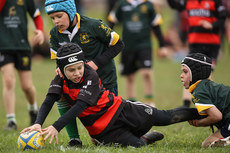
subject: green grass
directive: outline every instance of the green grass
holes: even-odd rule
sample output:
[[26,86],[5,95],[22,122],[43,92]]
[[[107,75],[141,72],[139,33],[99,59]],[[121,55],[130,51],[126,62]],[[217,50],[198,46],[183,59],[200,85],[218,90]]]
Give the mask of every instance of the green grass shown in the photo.
[[[33,152],[47,153],[60,152],[84,152],[88,153],[95,152],[101,153],[114,152],[141,153],[145,152],[160,153],[200,153],[209,152],[213,153],[220,152],[229,152],[230,147],[220,148],[211,148],[205,149],[201,148],[202,141],[212,133],[209,127],[198,128],[190,126],[187,122],[161,127],[153,127],[152,130],[157,130],[162,132],[166,135],[163,140],[151,145],[140,148],[126,147],[128,148],[112,147],[99,147],[92,145],[88,134],[78,119],[78,126],[83,144],[83,148],[75,148],[63,150],[61,146],[66,146],[69,140],[66,131],[62,130],[59,134],[59,144],[57,145],[53,143],[51,144],[46,143],[46,147],[42,149],[33,151],[31,150],[23,151],[28,153]],[[170,109],[182,105],[182,85],[180,81],[180,63],[164,59],[158,59],[156,56],[154,60],[155,102],[158,109]],[[25,97],[21,90],[17,78],[16,95],[16,114],[18,127],[18,131],[4,131],[3,129],[7,123],[3,104],[2,93],[2,87],[0,90],[1,95],[0,98],[0,153],[14,153],[21,152],[17,147],[17,139],[21,130],[29,125],[29,116],[27,110],[27,105]],[[37,92],[37,101],[40,106],[45,98],[49,85],[55,74],[55,61],[47,60],[33,61],[32,69],[33,75],[33,79]],[[230,55],[229,50],[225,45],[225,53],[220,58],[214,73],[214,80],[219,83],[223,83],[230,86],[230,73],[229,69],[230,61]],[[43,126],[46,127],[53,123],[59,116],[56,105],[55,104]],[[137,81],[137,98],[142,101],[143,99],[142,80],[138,74]],[[119,94],[126,99],[124,85],[124,78],[118,74]],[[119,55],[116,59],[116,64],[119,65]]]

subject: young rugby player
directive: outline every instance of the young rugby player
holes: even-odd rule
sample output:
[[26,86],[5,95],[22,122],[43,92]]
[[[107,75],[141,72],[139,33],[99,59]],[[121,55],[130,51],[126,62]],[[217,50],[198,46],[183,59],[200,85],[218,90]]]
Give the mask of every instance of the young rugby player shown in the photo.
[[[111,91],[116,95],[118,94],[117,85],[117,77],[115,64],[113,58],[120,53],[124,46],[123,42],[119,39],[119,35],[108,27],[105,23],[100,20],[91,18],[81,15],[77,13],[76,6],[74,0],[46,0],[45,5],[45,10],[52,20],[55,26],[50,32],[50,43],[51,59],[56,59],[57,49],[62,45],[69,42],[75,43],[79,44],[84,51],[85,57],[88,64],[90,66],[95,70],[96,70],[105,88]],[[82,145],[77,131],[77,127],[76,120],[74,120],[65,127],[70,138],[69,146],[77,146]],[[62,99],[56,102],[60,113],[62,115],[70,109],[68,103],[64,103]]]
[[144,98],[145,96],[145,103],[150,104],[154,106],[154,83],[152,65],[152,60],[153,54],[152,54],[151,31],[153,31],[156,36],[158,40],[160,49],[159,53],[162,57],[167,55],[167,50],[164,46],[164,41],[162,33],[160,27],[162,20],[161,15],[156,12],[153,5],[151,1],[135,0],[122,0],[118,2],[118,3],[116,8],[109,15],[108,19],[112,28],[114,24],[121,23],[122,27],[122,37],[125,44],[125,48],[122,52],[121,59],[121,74],[125,76],[126,92],[128,99],[132,101],[136,101],[135,84],[136,76],[137,72],[140,72],[143,82]]
[[28,18],[28,14],[32,19],[36,27],[36,30],[34,30],[34,44],[41,45],[44,41],[43,26],[43,22],[40,11],[35,5],[34,0],[0,0],[0,58],[0,68],[2,79],[3,99],[8,123],[4,130],[16,130],[17,128],[16,118],[15,111],[15,90],[16,82],[15,69],[17,70],[22,91],[23,91],[25,95],[28,102],[28,108],[30,116],[30,125],[34,124],[38,110],[38,107],[36,101],[36,90],[33,83],[32,79],[31,68],[31,48],[28,39],[28,30],[27,26]]
[[[222,3],[222,0],[167,0],[169,4],[170,7],[179,11],[183,11],[184,10],[188,12],[188,22],[189,26],[188,35],[189,53],[202,53],[206,55],[211,58],[212,58],[212,68],[214,69],[215,67],[220,48],[220,31],[221,27],[223,27],[225,21],[226,15],[226,10]],[[183,93],[183,99],[184,107],[190,107],[191,95],[188,90],[184,89]]]
[[212,59],[201,53],[193,53],[186,56],[182,62],[182,72],[180,77],[185,89],[189,89],[189,91],[192,95],[192,100],[196,107],[200,115],[207,115],[207,117],[199,120],[190,120],[189,123],[194,126],[198,127],[205,126],[210,126],[214,125],[219,129],[211,135],[202,143],[202,147],[215,146],[224,146],[230,144],[230,87],[222,84],[218,84],[208,79],[211,73],[211,68],[212,64],[211,60]]

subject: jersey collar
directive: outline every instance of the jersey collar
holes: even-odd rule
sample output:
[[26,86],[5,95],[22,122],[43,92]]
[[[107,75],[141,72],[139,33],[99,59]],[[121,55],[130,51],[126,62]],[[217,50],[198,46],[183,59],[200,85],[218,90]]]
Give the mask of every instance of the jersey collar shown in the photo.
[[142,3],[146,2],[148,0],[127,0],[127,2],[131,4],[131,5],[136,7],[137,6],[141,4]]
[[196,87],[202,80],[198,80],[196,83],[192,84],[189,88],[189,91],[191,94]]
[[57,30],[60,32],[58,33],[68,34],[70,41],[72,41],[72,39],[73,39],[75,35],[78,31],[80,28],[80,16],[77,12],[76,14],[77,18],[78,21],[73,30],[72,33],[67,30],[62,30],[64,31],[61,30]]

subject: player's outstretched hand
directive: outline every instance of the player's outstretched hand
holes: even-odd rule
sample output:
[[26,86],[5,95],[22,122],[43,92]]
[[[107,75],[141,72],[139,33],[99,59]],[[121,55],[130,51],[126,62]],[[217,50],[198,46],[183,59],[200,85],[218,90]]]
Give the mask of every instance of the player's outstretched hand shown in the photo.
[[28,132],[37,131],[42,132],[41,127],[41,125],[39,124],[35,124],[31,126],[23,129],[20,133],[20,134],[25,132],[30,131]]
[[53,140],[54,137],[56,141],[56,144],[58,144],[58,131],[52,126],[50,126],[44,129],[42,129],[41,136],[44,135],[46,135],[44,139],[46,141],[50,136],[49,144],[51,144]]

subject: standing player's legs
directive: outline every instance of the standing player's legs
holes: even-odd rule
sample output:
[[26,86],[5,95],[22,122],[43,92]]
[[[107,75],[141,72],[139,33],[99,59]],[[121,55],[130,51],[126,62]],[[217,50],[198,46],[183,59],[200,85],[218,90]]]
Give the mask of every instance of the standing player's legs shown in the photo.
[[138,54],[136,61],[137,60],[139,64],[138,67],[140,72],[143,79],[143,87],[145,95],[145,103],[149,104],[150,105],[155,106],[154,101],[154,77],[152,69],[152,52],[151,48],[144,48],[146,49],[142,49],[137,52]]
[[153,73],[151,69],[149,68],[144,68],[140,69],[140,72],[142,76],[143,80],[143,87],[145,95],[145,103],[150,105],[155,106],[154,102],[153,101],[153,81],[154,83],[153,79],[154,81],[153,77]]
[[30,124],[33,125],[36,119],[38,111],[38,108],[36,100],[36,90],[34,85],[32,81],[32,75],[31,71],[24,71],[20,70],[18,71],[20,82],[21,88],[23,91],[25,95],[28,102],[28,107],[30,118]]
[[18,71],[20,84],[21,88],[25,95],[28,102],[28,109],[30,117],[30,124],[33,125],[36,119],[38,111],[38,108],[36,100],[36,90],[32,81],[31,62],[31,51],[17,51],[15,55],[15,66]]
[[14,71],[14,65],[13,63],[9,63],[1,67],[2,80],[3,90],[3,98],[6,114],[8,120],[8,124],[5,129],[6,130],[12,130],[12,129],[16,130],[17,128],[16,124],[15,111],[15,89],[16,79]]
[[135,73],[134,73],[127,75],[125,79],[125,87],[128,99],[132,101],[136,101],[136,100],[135,96],[136,98],[135,87],[136,89],[135,84],[135,80],[136,76]]
[[121,74],[125,76],[125,86],[127,98],[128,99],[132,101],[136,101],[135,84],[135,79],[137,68],[136,64],[137,64],[135,60],[136,60],[136,58],[135,51],[131,51],[133,50],[129,51],[123,51],[121,57],[121,67],[120,65],[121,70]]

